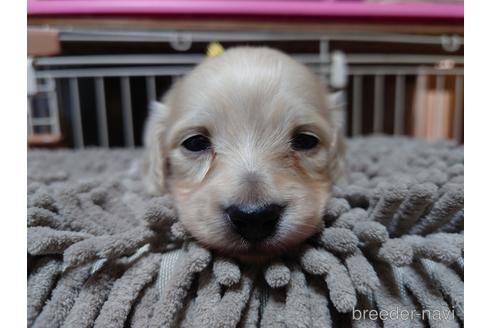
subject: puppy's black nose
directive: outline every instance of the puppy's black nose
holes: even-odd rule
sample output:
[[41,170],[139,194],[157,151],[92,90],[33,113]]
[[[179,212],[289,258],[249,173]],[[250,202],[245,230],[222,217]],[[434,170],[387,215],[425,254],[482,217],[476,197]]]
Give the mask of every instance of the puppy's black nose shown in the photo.
[[285,207],[277,204],[269,204],[265,206],[238,206],[234,205],[226,208],[225,211],[236,231],[244,238],[249,241],[259,241],[271,235],[275,232],[276,227]]

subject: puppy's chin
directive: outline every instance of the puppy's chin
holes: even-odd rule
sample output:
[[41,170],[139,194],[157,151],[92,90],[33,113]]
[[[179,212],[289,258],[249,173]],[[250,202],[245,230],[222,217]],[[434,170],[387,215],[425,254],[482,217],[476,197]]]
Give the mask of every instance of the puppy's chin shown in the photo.
[[286,248],[284,247],[281,248],[273,246],[267,246],[267,244],[261,243],[253,243],[245,242],[239,247],[224,247],[220,245],[213,245],[202,243],[206,247],[211,249],[220,254],[230,257],[235,258],[242,262],[249,263],[262,263],[267,261],[273,257],[280,255],[287,252],[295,247],[295,245]]
[[314,228],[310,231],[303,231],[303,233],[293,233],[285,236],[275,235],[264,240],[256,242],[251,242],[244,239],[232,231],[228,231],[224,234],[224,238],[220,242],[216,242],[195,236],[198,242],[205,247],[223,255],[235,258],[242,262],[249,263],[262,263],[267,261],[276,256],[290,254],[297,249],[299,245],[317,233],[321,230],[321,223],[318,228]]
[[297,244],[293,243],[288,246],[283,246],[281,247],[275,246],[275,243],[262,243],[258,244],[250,244],[243,249],[230,252],[226,250],[218,250],[218,252],[236,258],[242,262],[249,263],[262,263],[267,261],[276,256],[288,253],[294,249]]

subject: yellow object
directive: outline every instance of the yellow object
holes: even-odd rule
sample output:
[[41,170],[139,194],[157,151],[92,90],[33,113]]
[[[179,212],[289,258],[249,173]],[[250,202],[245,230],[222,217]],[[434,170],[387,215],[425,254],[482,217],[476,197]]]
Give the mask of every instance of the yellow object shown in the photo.
[[207,50],[207,57],[214,57],[219,55],[225,51],[221,44],[217,42],[212,42],[208,45]]

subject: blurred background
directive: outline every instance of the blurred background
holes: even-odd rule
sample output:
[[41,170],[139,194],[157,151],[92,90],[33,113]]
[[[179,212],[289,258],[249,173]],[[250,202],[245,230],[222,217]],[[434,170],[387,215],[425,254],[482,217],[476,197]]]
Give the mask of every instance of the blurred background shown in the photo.
[[454,139],[463,144],[463,73],[464,57],[463,0],[403,1],[349,0],[216,0],[28,0],[27,70],[28,74],[28,144],[32,147],[136,147],[142,145],[142,132],[150,101],[159,99],[174,81],[204,59],[209,45],[217,41],[224,49],[240,45],[265,46],[280,49],[309,66],[328,83],[333,108],[343,112],[346,118],[346,135],[351,136],[379,133],[410,136],[429,139]]

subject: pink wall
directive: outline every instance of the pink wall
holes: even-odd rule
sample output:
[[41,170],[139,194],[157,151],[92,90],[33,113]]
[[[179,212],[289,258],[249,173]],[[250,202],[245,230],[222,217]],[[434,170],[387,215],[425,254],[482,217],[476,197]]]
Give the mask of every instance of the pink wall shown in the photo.
[[173,15],[186,14],[209,15],[252,15],[256,16],[263,15],[276,16],[280,15],[297,16],[352,17],[388,17],[459,19],[464,18],[464,8],[462,4],[394,3],[369,3],[362,1],[336,1],[332,0],[310,1],[292,0],[288,1],[270,0],[215,0],[211,1],[205,0],[28,0],[28,15],[105,14],[130,14],[135,15],[142,14]]

